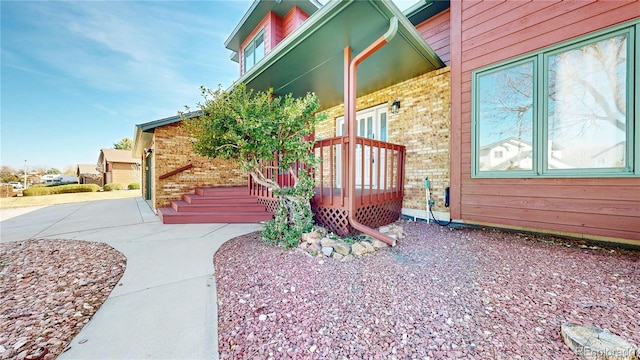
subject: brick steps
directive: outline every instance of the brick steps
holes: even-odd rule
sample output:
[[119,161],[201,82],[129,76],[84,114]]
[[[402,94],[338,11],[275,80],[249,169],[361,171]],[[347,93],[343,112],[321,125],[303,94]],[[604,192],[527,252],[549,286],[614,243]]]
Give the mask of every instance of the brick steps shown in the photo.
[[164,224],[212,223],[257,223],[272,219],[272,214],[266,211],[266,206],[257,203],[257,197],[250,195],[246,187],[226,187],[224,188],[196,188],[194,194],[186,194],[182,196],[182,200],[176,200],[171,202],[170,206],[158,208],[158,213]]

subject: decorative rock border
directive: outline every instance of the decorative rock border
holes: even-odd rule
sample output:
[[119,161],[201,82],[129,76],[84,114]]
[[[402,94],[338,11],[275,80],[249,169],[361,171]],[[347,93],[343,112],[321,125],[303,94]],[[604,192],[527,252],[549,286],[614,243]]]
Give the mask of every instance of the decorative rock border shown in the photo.
[[[301,242],[298,248],[303,250],[311,256],[324,257],[330,257],[339,260],[349,260],[356,256],[360,256],[374,253],[378,250],[387,248],[390,246],[375,238],[362,234],[351,237],[344,238],[340,238],[336,235],[328,232],[325,228],[316,225],[311,232],[303,234],[301,238]],[[392,224],[391,225],[383,226],[377,230],[395,239],[400,240],[404,239],[405,235],[402,225]]]
[[561,334],[564,341],[567,345],[579,358],[590,359],[625,360],[634,360],[638,359],[637,349],[631,344],[622,338],[611,333],[607,330],[600,329],[589,325],[581,325],[569,323],[565,323],[561,325]]

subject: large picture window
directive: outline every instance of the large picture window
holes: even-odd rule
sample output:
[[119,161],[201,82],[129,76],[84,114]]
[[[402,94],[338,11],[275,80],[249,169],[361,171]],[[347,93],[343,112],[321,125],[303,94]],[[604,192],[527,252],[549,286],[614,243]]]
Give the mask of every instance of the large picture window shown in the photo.
[[250,69],[260,60],[265,56],[264,36],[264,32],[261,31],[246,45],[243,51],[244,57],[244,73]]
[[640,70],[636,68],[635,53],[640,50],[635,40],[640,25],[636,24],[617,30],[583,38],[504,63],[475,71],[473,75],[473,153],[472,170],[475,177],[594,176],[621,176],[638,174],[636,137],[638,133],[634,102],[639,87],[634,74]]

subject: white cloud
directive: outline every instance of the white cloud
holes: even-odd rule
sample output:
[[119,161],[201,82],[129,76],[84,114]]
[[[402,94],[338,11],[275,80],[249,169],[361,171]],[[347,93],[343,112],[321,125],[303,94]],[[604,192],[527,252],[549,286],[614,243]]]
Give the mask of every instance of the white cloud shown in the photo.
[[[223,59],[229,63],[228,74],[221,76],[220,82],[228,82],[237,75],[234,64],[228,60],[228,53],[223,45],[224,40],[233,27],[235,19],[228,19],[228,25],[211,19],[214,14],[187,12],[187,6],[202,6],[208,3],[160,2],[75,1],[71,2],[39,2],[27,3],[29,17],[22,20],[30,22],[30,31],[21,34],[22,38],[14,40],[31,46],[20,49],[23,56],[27,57],[14,65],[43,72],[41,64],[61,72],[66,76],[77,80],[89,87],[109,92],[121,92],[130,96],[140,96],[152,98],[158,103],[177,102],[183,103],[189,99],[198,99],[198,86],[204,85],[202,79],[210,77],[200,73],[213,70],[213,64]],[[208,2],[209,8],[225,4]]]

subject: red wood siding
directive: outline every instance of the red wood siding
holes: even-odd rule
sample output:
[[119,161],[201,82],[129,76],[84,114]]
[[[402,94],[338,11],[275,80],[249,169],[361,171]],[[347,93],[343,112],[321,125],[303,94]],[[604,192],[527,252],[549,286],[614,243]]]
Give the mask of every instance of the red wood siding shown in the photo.
[[451,63],[451,51],[450,46],[451,42],[450,37],[450,11],[446,10],[432,18],[429,19],[417,25],[416,28],[431,47],[448,67]]
[[283,34],[282,39],[283,39],[290,34],[302,24],[309,16],[308,14],[298,7],[294,6],[283,18]]
[[631,240],[640,245],[640,178],[547,178],[525,179],[471,179],[471,73],[475,69],[511,58],[639,17],[640,7],[637,1],[532,1],[528,2],[514,1],[497,2],[469,1],[451,1],[452,108],[451,218],[468,222],[586,236],[592,238],[614,238]]
[[279,18],[274,12],[269,12],[250,34],[241,44],[240,48],[239,61],[241,72],[243,75],[244,63],[244,47],[262,30],[264,30],[265,57],[277,43],[278,20]]
[[279,43],[287,36],[301,25],[309,16],[308,14],[298,7],[296,5],[282,18],[272,11],[268,13],[259,24],[243,42],[240,47],[241,50],[239,55],[240,73],[242,76],[244,67],[244,48],[260,31],[264,29],[265,56]]
[[274,16],[275,21],[273,29],[273,34],[272,38],[273,42],[270,48],[272,49],[279,43],[284,39],[284,22],[282,18],[276,15],[275,18]]

